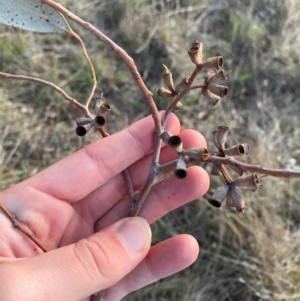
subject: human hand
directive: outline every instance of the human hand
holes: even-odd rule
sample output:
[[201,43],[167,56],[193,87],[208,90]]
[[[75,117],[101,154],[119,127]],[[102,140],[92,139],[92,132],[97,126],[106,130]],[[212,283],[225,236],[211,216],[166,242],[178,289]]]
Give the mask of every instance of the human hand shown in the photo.
[[[208,176],[202,168],[194,166],[189,168],[187,177],[181,181],[172,176],[153,186],[140,213],[141,217],[125,218],[128,209],[127,188],[121,173],[128,166],[135,191],[145,183],[151,162],[152,140],[154,128],[152,117],[147,117],[118,133],[90,144],[29,179],[14,186],[0,194],[0,201],[17,219],[28,227],[49,251],[45,254],[26,236],[18,230],[13,228],[11,221],[0,210],[0,291],[1,301],[14,301],[18,300],[43,301],[60,300],[64,301],[87,300],[93,293],[108,288],[104,301],[114,301],[119,300],[129,293],[158,280],[184,269],[195,261],[199,251],[197,241],[190,235],[178,235],[151,247],[151,233],[149,225],[170,211],[204,194],[208,188],[209,182]],[[206,143],[202,135],[192,130],[184,130],[180,134],[185,147],[205,147]],[[180,125],[178,120],[173,114],[169,119],[167,129],[176,135],[180,133]],[[176,158],[176,153],[165,147],[161,154],[161,164]]]

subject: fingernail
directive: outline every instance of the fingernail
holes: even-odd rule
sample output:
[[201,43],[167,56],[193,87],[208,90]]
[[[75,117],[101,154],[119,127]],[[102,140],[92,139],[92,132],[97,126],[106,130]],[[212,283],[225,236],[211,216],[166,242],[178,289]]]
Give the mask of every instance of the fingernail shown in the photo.
[[128,249],[130,253],[134,254],[138,253],[144,249],[150,244],[151,238],[151,231],[149,226],[147,222],[143,218],[137,217],[132,218],[128,218],[123,221],[121,225],[118,226],[117,230],[117,234],[120,240],[124,246]]

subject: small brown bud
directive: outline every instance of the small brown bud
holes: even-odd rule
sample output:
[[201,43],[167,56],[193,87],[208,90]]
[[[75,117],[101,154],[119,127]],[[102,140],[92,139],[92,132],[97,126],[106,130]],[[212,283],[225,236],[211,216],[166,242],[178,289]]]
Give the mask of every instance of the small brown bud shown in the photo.
[[222,56],[217,56],[219,57],[212,57],[206,60],[202,63],[201,62],[201,67],[207,69],[218,69],[222,67],[223,65],[224,60]]
[[184,158],[185,157],[181,154],[180,153],[178,160],[177,159],[176,170],[174,172],[174,176],[179,179],[182,179],[186,177],[187,175],[186,164]]
[[170,91],[163,87],[159,88],[157,91],[157,95],[163,98],[168,99],[174,96],[174,94]]
[[227,95],[228,91],[228,87],[216,84],[210,83],[212,84],[209,84],[207,88],[211,93],[220,97],[223,98]]
[[172,79],[172,74],[166,65],[163,64],[164,70],[163,78],[166,85],[169,90],[174,94],[176,94],[176,92],[174,88],[173,77]]
[[202,63],[202,43],[200,43],[197,41],[195,41],[188,50],[188,53],[192,62],[196,65],[198,65]]

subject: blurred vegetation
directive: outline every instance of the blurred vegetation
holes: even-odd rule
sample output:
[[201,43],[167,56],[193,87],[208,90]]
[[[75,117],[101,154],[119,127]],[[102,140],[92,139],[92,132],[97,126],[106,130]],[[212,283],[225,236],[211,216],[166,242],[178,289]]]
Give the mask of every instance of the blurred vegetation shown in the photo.
[[[277,1],[273,0],[196,0],[139,0],[107,1],[83,0],[79,2],[66,0],[59,1],[81,17],[91,22],[126,50],[134,59],[149,89],[153,91],[161,86],[162,63],[166,64],[178,80],[193,69],[186,52],[188,45],[196,39],[204,43],[205,57],[222,54],[225,60],[225,67],[229,72],[229,96],[213,109],[198,92],[191,93],[185,98],[182,110],[178,112],[183,128],[193,128],[203,133],[211,147],[211,133],[219,123],[231,127],[231,142],[248,142],[253,150],[246,161],[271,167],[300,168],[300,87],[299,83],[300,51],[300,2],[296,0]],[[195,264],[187,270],[131,294],[125,300],[186,300],[193,301],[206,300],[215,301],[300,300],[300,230],[300,181],[266,178],[263,186],[256,194],[246,194],[247,208],[243,217],[226,208],[218,210],[209,206],[204,197],[171,213],[153,225],[154,243],[178,233],[189,233],[195,236],[201,247],[201,255]],[[1,184],[2,190],[28,177],[98,137],[96,133],[84,139],[76,137],[74,129],[74,118],[79,117],[80,113],[47,87],[28,82],[19,82],[0,79],[0,128],[2,132],[0,140]],[[78,99],[85,100],[91,88],[91,76],[78,43],[66,35],[54,34],[37,34],[0,26],[0,71],[38,76],[57,84]],[[109,133],[118,131],[149,113],[142,96],[122,62],[104,45],[76,25],[72,26],[85,41],[98,75],[98,94],[102,91],[114,110],[109,117],[108,128]],[[211,180],[211,191],[221,183],[214,176]],[[165,102],[155,96],[159,109],[165,108]]]

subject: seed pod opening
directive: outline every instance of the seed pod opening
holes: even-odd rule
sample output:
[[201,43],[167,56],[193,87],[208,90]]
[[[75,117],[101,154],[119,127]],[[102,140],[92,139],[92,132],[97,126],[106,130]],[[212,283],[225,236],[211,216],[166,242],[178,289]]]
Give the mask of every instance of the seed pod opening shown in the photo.
[[176,170],[174,172],[174,176],[179,179],[183,179],[187,176],[186,163],[184,159],[184,156],[181,154],[178,159],[177,161]]
[[82,126],[78,126],[76,129],[76,134],[81,137],[85,136],[87,134],[87,130]]
[[96,116],[95,119],[95,126],[96,128],[100,128],[104,126],[106,122],[106,120],[104,116],[98,115],[100,116]]
[[175,148],[179,146],[182,142],[180,137],[176,135],[172,135],[174,136],[170,136],[168,140],[168,144],[170,147]]

